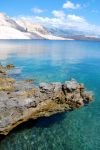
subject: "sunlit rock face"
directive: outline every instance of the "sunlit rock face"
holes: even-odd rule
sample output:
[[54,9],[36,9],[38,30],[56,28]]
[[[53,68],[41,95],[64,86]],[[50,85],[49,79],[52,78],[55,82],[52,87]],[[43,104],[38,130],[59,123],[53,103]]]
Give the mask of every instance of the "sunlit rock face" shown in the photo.
[[61,112],[73,110],[76,108],[78,108],[87,104],[91,101],[92,101],[92,95],[88,92],[85,89],[84,85],[77,82],[76,80],[72,79],[71,81],[67,81],[64,83],[57,82],[53,83],[41,83],[38,87],[32,84],[32,80],[19,81],[19,82],[14,80],[13,78],[8,77],[7,72],[8,69],[12,69],[15,67],[11,64],[5,67],[1,66],[0,67],[0,134],[2,134],[6,135],[14,128],[20,124],[30,119],[34,119],[45,116],[45,117]]

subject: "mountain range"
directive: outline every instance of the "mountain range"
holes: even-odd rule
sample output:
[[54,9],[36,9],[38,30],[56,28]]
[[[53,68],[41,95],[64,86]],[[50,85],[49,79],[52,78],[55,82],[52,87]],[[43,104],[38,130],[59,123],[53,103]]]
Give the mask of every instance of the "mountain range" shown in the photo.
[[0,39],[40,39],[57,40],[92,40],[99,40],[99,38],[95,36],[89,35],[85,35],[85,34],[81,32],[75,31],[75,29],[64,30],[62,29],[46,27],[40,24],[35,24],[27,20],[23,19],[15,19],[11,18],[3,13],[0,13]]

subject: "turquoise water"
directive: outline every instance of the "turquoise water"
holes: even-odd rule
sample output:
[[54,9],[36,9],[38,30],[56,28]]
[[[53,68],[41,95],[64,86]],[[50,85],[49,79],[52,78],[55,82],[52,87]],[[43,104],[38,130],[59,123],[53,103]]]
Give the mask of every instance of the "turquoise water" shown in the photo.
[[9,72],[10,75],[18,80],[26,79],[30,78],[33,79],[36,84],[46,81],[47,82],[59,81],[63,82],[72,78],[76,78],[79,82],[83,82],[89,90],[92,90],[95,96],[94,102],[93,102],[86,107],[76,110],[72,112],[60,114],[47,118],[41,118],[35,121],[31,121],[18,127],[12,131],[9,135],[0,142],[0,150],[100,150],[100,89],[100,42],[86,41],[48,41],[44,40],[42,41],[20,40],[16,40],[12,41],[9,40],[5,41],[0,41],[0,62],[4,65],[9,63],[13,63],[17,68],[17,72]]

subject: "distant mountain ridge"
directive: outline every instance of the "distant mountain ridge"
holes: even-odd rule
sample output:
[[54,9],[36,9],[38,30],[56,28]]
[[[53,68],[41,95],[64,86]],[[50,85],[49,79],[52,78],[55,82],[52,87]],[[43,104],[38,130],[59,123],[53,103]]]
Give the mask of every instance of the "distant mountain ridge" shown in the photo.
[[[0,13],[0,39],[42,39],[57,40],[65,40],[65,38],[61,37],[54,35],[47,30],[47,29],[42,26],[38,24],[34,24],[26,20],[20,20],[14,21],[16,20],[12,19],[4,14],[2,13]],[[71,40],[67,38],[66,38],[66,39]]]
[[55,28],[46,27],[39,24],[35,24],[25,19],[20,19],[16,20],[11,18],[3,13],[0,13],[0,39],[40,39],[57,40],[88,40],[100,40],[100,38],[99,38],[95,36],[89,35],[87,33],[87,35],[81,32],[75,31],[75,29],[71,30],[71,29],[66,30]]
[[100,36],[95,35],[91,33],[81,32],[83,31],[78,31],[75,29],[65,29],[67,30],[63,29],[53,28],[48,28],[48,32],[49,31],[54,34],[54,35],[63,37],[64,38],[68,38],[76,40],[93,40],[100,41]]

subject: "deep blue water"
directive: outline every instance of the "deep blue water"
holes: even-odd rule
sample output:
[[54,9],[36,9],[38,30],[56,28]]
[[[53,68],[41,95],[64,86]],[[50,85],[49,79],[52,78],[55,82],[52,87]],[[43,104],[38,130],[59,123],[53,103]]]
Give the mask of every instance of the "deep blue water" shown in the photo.
[[37,84],[44,81],[48,82],[59,81],[63,82],[71,78],[76,78],[79,82],[83,82],[89,90],[93,91],[94,95],[94,101],[86,107],[76,110],[72,112],[60,114],[47,118],[42,118],[35,121],[31,121],[27,123],[20,126],[13,131],[5,138],[0,142],[0,150],[100,150],[100,42],[86,41],[63,41],[31,40],[9,40],[5,41],[0,41],[0,62],[4,65],[10,63],[14,64],[18,68],[15,75],[13,72],[10,72],[10,75],[19,80],[31,78],[34,79],[35,83]]

